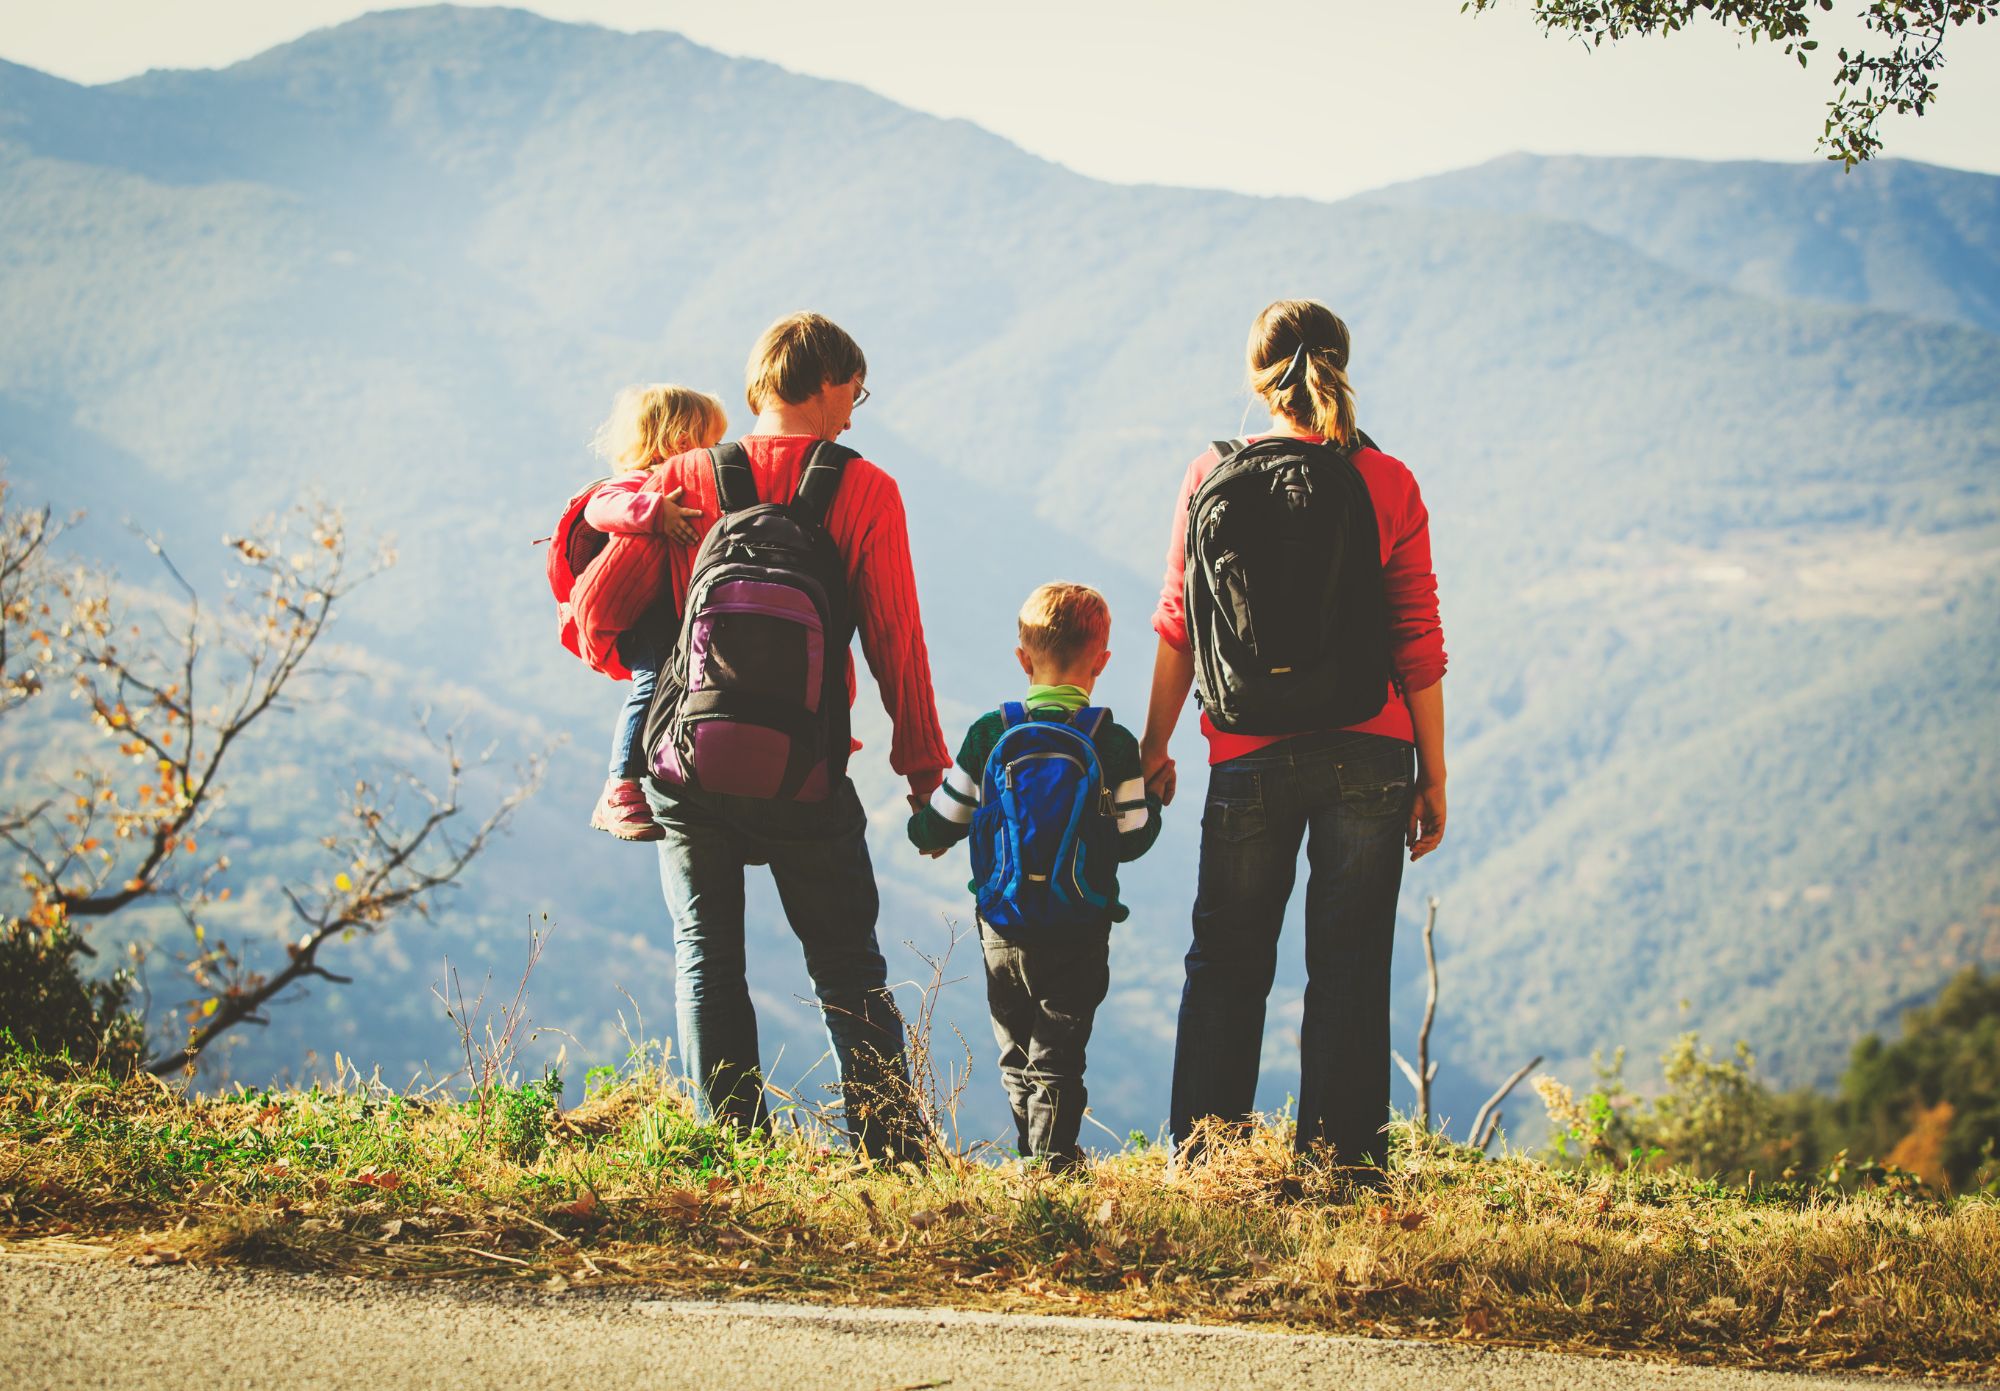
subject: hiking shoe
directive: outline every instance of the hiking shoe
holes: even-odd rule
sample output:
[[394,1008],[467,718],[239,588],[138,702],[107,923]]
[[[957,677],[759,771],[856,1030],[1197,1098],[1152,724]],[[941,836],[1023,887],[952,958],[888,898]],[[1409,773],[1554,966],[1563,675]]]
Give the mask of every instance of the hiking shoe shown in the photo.
[[626,841],[656,841],[663,838],[665,832],[654,820],[637,781],[613,779],[606,783],[590,819],[590,826]]

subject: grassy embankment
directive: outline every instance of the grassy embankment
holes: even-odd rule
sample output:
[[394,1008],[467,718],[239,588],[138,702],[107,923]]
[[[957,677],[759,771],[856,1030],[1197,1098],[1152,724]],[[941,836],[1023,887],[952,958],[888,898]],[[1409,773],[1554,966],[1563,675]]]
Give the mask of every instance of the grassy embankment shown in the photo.
[[924,1170],[870,1168],[804,1130],[765,1141],[740,1141],[696,1121],[679,1090],[655,1068],[601,1080],[583,1106],[559,1115],[539,1088],[491,1093],[485,1103],[419,1101],[367,1086],[184,1099],[150,1078],[124,1082],[15,1057],[0,1064],[0,1237],[99,1244],[140,1263],[217,1263],[400,1277],[474,1276],[565,1287],[640,1282],[701,1295],[959,1306],[1269,1325],[1391,1337],[1452,1337],[1775,1367],[1862,1367],[1976,1377],[2000,1375],[2000,1202],[1878,1190],[1846,1195],[1795,1186],[1739,1191],[1667,1173],[1565,1170],[1522,1157],[1493,1159],[1405,1133],[1388,1192],[1357,1197],[1291,1160],[1279,1130],[1265,1129],[1195,1171],[1170,1179],[1155,1147],[1103,1159],[1072,1179],[947,1157]]

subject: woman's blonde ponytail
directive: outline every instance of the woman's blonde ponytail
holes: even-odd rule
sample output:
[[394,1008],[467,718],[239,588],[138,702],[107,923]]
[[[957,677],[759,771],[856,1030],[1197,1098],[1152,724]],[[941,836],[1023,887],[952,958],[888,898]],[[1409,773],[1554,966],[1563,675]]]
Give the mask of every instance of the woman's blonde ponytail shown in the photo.
[[1251,387],[1271,410],[1344,446],[1356,438],[1356,415],[1352,389],[1347,375],[1350,341],[1347,325],[1325,305],[1312,300],[1281,300],[1270,304],[1258,317],[1250,334],[1247,355]]
[[1353,443],[1356,429],[1355,408],[1351,387],[1344,367],[1333,362],[1330,354],[1309,349],[1304,364],[1306,383],[1312,401],[1314,428],[1327,439],[1344,446]]

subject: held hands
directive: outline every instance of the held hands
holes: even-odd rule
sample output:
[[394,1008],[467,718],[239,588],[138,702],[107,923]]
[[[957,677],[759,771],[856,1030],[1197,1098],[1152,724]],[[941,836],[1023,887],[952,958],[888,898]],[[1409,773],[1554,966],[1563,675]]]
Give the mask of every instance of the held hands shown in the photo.
[[1155,750],[1142,748],[1141,756],[1143,777],[1146,789],[1149,793],[1159,796],[1162,806],[1170,805],[1174,799],[1177,783],[1175,760],[1162,749]]
[[[911,791],[906,797],[913,814],[920,814],[928,804],[927,797]],[[940,847],[935,849],[918,849],[918,853],[927,858],[937,859],[948,853],[949,847]]]
[[1406,837],[1412,863],[1437,849],[1443,838],[1447,821],[1445,784],[1443,780],[1429,781],[1420,776],[1412,805]]
[[693,520],[703,515],[699,509],[688,508],[678,505],[685,489],[678,488],[663,496],[659,513],[659,529],[669,541],[691,546],[699,537]]

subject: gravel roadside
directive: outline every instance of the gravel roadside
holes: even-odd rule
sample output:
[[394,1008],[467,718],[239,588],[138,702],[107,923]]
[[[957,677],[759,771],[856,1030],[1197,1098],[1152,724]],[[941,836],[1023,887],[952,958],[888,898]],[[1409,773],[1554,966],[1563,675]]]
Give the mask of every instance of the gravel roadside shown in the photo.
[[186,1384],[239,1388],[395,1388],[663,1388],[896,1391],[949,1387],[1044,1391],[1177,1387],[1351,1388],[1355,1391],[1542,1391],[1586,1387],[1617,1391],[1803,1391],[1885,1384],[1882,1378],[1803,1376],[1594,1359],[1489,1346],[1362,1339],[1060,1317],[663,1299],[631,1286],[554,1293],[489,1284],[401,1283],[178,1267],[142,1270],[106,1257],[0,1249],[0,1367],[7,1391],[149,1388]]

